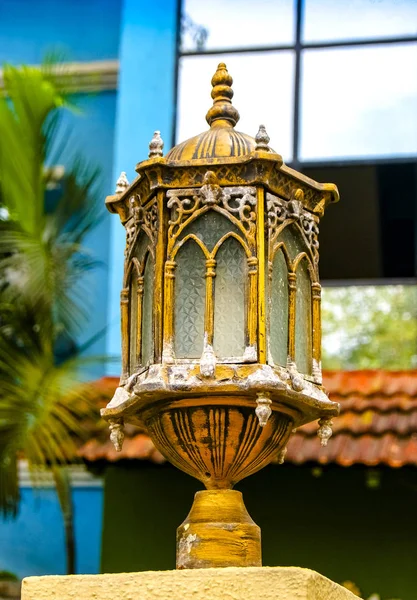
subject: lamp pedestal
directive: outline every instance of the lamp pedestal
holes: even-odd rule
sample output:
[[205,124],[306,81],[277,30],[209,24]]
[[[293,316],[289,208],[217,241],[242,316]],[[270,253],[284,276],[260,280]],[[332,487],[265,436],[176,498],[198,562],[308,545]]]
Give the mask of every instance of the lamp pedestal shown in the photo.
[[149,600],[222,600],[229,598],[236,600],[322,600],[358,600],[356,595],[312,570],[293,567],[252,567],[248,568],[191,569],[169,571],[153,571],[133,573],[94,575],[31,577],[24,579],[22,587],[22,600],[75,600],[90,600],[94,598],[98,600],[129,600],[134,599]]
[[261,567],[261,536],[260,529],[253,521],[248,513],[244,504],[241,492],[229,489],[200,491],[196,493],[194,502],[190,512],[186,519],[177,530],[177,569],[189,569],[213,567]]

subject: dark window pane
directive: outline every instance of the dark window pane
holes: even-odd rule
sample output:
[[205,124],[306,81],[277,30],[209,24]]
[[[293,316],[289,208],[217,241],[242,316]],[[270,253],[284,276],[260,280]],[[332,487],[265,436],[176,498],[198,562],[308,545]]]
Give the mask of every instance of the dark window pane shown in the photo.
[[416,253],[417,239],[417,162],[370,165],[311,167],[302,171],[316,181],[337,183],[341,198],[340,203],[328,207],[320,225],[320,272],[322,280],[348,280],[390,278],[411,278],[417,275]]

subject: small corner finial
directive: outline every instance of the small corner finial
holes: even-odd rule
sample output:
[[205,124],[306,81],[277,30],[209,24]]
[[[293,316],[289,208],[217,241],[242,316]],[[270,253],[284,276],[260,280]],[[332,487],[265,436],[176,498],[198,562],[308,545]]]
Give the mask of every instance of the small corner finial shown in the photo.
[[126,174],[127,173],[122,171],[117,181],[116,186],[116,194],[120,194],[124,192],[129,186],[129,182],[127,178]]
[[266,130],[265,126],[261,124],[255,138],[256,144],[256,148],[254,148],[258,151],[270,151],[270,149],[268,145],[270,140],[270,138]]
[[234,93],[232,87],[233,79],[229,73],[225,64],[220,62],[211,81],[212,89],[211,95],[213,99],[213,105],[207,113],[206,118],[207,121],[210,126],[217,120],[226,120],[234,127],[240,119],[239,113],[235,107],[231,103]]
[[164,143],[161,137],[160,132],[161,131],[155,131],[152,139],[149,144],[149,158],[163,157],[163,151]]

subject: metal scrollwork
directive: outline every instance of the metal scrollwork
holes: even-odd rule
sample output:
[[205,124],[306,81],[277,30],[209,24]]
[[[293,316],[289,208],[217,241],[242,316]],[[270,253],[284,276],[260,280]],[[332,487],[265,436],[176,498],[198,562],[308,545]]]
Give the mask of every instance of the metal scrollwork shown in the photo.
[[175,240],[188,223],[211,206],[217,207],[228,216],[233,223],[240,229],[251,246],[255,247],[256,215],[256,191],[254,187],[246,186],[221,187],[215,174],[211,171],[207,171],[204,177],[202,188],[193,188],[169,190],[167,194],[168,199],[167,207],[171,209],[171,219],[169,223],[169,245],[173,247]]
[[282,199],[274,195],[267,193],[267,213],[269,229],[273,233],[287,218],[287,212],[286,208]]
[[146,232],[152,243],[155,246],[156,242],[158,227],[158,211],[156,203],[154,202],[146,207],[140,206],[140,198],[138,194],[134,194],[129,200],[129,207],[130,219],[125,223],[126,235],[126,242],[125,255],[128,256],[134,246],[139,233],[141,229]]
[[273,242],[278,235],[282,226],[286,220],[298,223],[303,234],[306,242],[311,252],[315,265],[318,265],[319,255],[319,243],[318,239],[319,229],[318,225],[319,221],[318,217],[304,209],[302,200],[304,196],[302,189],[297,189],[292,200],[287,201],[270,193],[267,193],[267,208],[268,224],[271,238]]
[[309,213],[306,213],[303,217],[301,222],[305,234],[309,242],[315,264],[317,264],[319,260],[319,245],[318,236],[319,234],[318,219]]

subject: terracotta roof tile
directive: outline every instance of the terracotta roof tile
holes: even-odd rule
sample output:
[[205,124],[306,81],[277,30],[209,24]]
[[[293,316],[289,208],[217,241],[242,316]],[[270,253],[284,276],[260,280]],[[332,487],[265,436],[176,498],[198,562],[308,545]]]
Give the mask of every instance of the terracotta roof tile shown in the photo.
[[[326,448],[322,447],[316,435],[317,423],[309,423],[298,430],[289,441],[286,461],[296,464],[311,462],[322,464],[332,463],[347,466],[358,464],[370,466],[385,465],[396,467],[407,465],[417,466],[417,371],[382,371],[363,370],[363,371],[323,372],[324,384],[332,399],[341,404],[341,415],[333,421],[333,435]],[[160,464],[166,460],[155,448],[149,437],[134,426],[128,424],[125,429],[126,438],[121,453],[116,452],[109,440],[106,425],[99,422],[89,441],[80,448],[80,456],[91,462],[102,460],[113,462],[124,459],[148,460]],[[106,377],[96,382],[98,403],[101,407],[110,399],[118,382],[117,378]]]

